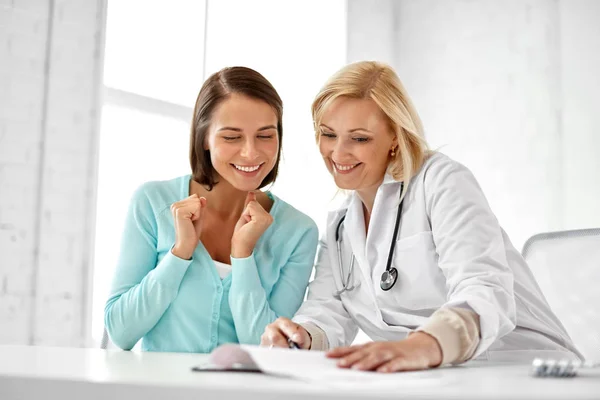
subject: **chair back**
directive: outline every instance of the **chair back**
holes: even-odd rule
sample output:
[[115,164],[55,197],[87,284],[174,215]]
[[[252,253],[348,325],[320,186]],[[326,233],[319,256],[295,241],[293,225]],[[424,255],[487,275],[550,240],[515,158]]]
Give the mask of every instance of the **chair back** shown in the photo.
[[600,360],[600,229],[577,230],[543,233],[532,236],[525,244],[522,252],[551,308],[566,328],[575,345],[588,360]]

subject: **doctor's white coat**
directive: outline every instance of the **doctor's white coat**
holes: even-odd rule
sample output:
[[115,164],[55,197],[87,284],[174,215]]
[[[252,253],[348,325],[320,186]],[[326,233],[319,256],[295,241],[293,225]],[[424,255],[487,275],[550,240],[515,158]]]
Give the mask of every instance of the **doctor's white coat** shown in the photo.
[[[556,350],[568,357],[570,351],[580,356],[561,323],[551,311],[527,265],[498,223],[472,173],[465,167],[440,153],[434,153],[411,180],[405,197],[392,265],[398,269],[398,280],[393,288],[387,292],[380,289],[380,277],[385,270],[398,207],[401,185],[388,175],[377,191],[367,237],[365,233],[362,203],[354,192],[339,209],[329,213],[326,230],[319,244],[315,277],[309,287],[308,297],[294,317],[294,321],[300,323],[311,322],[324,331],[331,347],[351,344],[359,327],[373,340],[401,340],[411,331],[424,324],[434,311],[442,307],[465,307],[480,315],[480,343],[473,357],[494,360],[519,358],[523,350],[537,350],[536,355],[556,355]],[[355,256],[354,274],[350,285],[360,282],[360,286],[337,297],[333,293],[342,287],[336,240],[336,226],[345,213],[342,230],[342,257],[343,277],[347,279],[351,256]]]

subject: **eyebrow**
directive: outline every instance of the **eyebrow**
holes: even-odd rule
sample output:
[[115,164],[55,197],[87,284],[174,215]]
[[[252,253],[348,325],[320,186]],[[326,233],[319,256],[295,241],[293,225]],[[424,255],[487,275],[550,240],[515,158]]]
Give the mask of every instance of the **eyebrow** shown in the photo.
[[[233,127],[226,126],[219,129],[218,128],[218,132],[223,131],[229,131],[242,132],[242,129],[234,127]],[[276,126],[272,125],[268,125],[260,128],[256,131],[263,131],[273,129],[277,130]]]
[[[369,130],[365,128],[355,128],[348,131],[351,133],[353,133],[358,131],[362,131],[370,133],[374,133]],[[324,124],[321,124],[321,126],[327,128],[327,129],[335,132],[335,130]]]

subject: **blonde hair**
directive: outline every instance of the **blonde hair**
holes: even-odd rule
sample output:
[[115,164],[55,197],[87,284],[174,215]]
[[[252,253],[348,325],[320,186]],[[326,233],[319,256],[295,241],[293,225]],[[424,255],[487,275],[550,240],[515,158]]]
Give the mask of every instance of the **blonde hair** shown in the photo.
[[383,63],[372,61],[362,61],[347,65],[333,75],[319,92],[312,104],[312,114],[317,144],[320,138],[320,126],[322,117],[328,107],[339,97],[344,97],[373,100],[386,116],[398,142],[398,148],[388,167],[388,171],[396,181],[404,181],[404,195],[408,187],[408,182],[421,167],[430,152],[424,138],[422,124],[420,119],[405,89],[397,75],[391,67]]

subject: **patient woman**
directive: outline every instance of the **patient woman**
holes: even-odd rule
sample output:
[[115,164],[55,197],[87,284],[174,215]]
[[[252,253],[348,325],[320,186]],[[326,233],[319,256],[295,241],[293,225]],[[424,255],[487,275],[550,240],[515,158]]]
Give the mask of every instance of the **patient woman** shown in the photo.
[[[347,201],[337,210],[330,213],[317,257],[316,276],[309,288],[308,298],[292,321],[282,318],[267,327],[262,339],[262,344],[287,347],[289,337],[304,349],[331,349],[327,356],[338,359],[339,367],[388,372],[429,368],[448,363],[459,363],[475,357],[491,360],[529,360],[533,357],[574,358],[578,354],[564,328],[550,309],[525,262],[498,223],[474,177],[468,169],[443,154],[427,150],[419,117],[395,72],[388,66],[374,62],[360,62],[345,67],[331,78],[315,99],[312,110],[319,150],[338,187],[351,191]],[[359,327],[375,342],[347,347],[353,340]]]
[[142,350],[207,353],[222,343],[258,344],[265,327],[279,317],[292,317],[302,302],[312,269],[318,238],[317,227],[311,219],[271,193],[258,190],[275,181],[277,174],[282,142],[282,101],[272,85],[259,72],[243,67],[224,68],[210,76],[200,90],[194,109],[190,141],[190,161],[192,174],[168,180],[145,183],[134,193],[126,219],[120,255],[109,298],[105,307],[105,326],[113,342],[122,349],[130,349],[142,338]]

